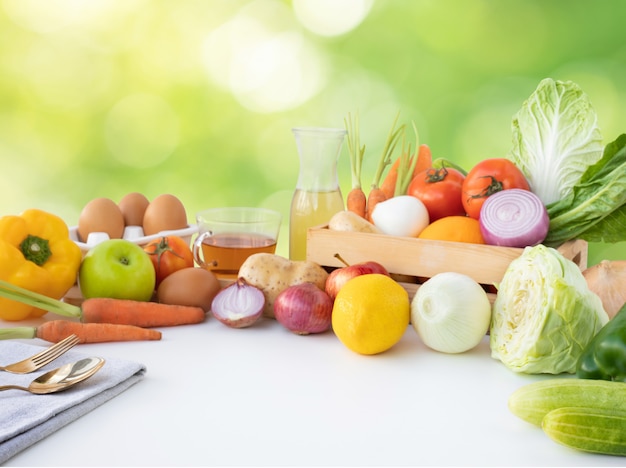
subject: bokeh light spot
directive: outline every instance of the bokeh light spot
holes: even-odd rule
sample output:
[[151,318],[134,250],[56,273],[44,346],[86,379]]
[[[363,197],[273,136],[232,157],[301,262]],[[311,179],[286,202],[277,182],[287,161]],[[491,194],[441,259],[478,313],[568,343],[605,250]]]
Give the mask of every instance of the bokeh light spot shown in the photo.
[[242,105],[252,110],[263,113],[287,110],[301,105],[318,92],[325,80],[325,63],[313,47],[308,44],[298,33],[284,33],[260,43],[253,49],[240,54],[233,65],[230,84],[233,93]]
[[55,32],[73,24],[79,24],[98,17],[108,6],[108,0],[48,0],[44,1],[34,0],[3,0],[2,5],[5,11],[15,24],[37,33],[44,34]]
[[147,94],[134,94],[126,97],[118,102],[110,111],[105,124],[105,138],[107,146],[115,158],[120,162],[126,165],[138,168],[145,168],[160,164],[170,156],[177,146],[179,141],[179,121],[177,115],[168,103],[158,96]]
[[[229,21],[212,32],[206,39],[203,46],[204,65],[212,80],[223,88],[228,89],[245,108],[260,113],[268,113],[288,110],[303,104],[318,92],[326,82],[326,64],[319,51],[295,30],[287,28],[284,21],[268,21],[264,23],[248,9],[244,9]],[[257,7],[262,4],[276,9],[275,1],[264,0],[256,3]]]
[[344,34],[356,28],[366,17],[372,6],[373,0],[293,0],[293,6],[296,16],[303,26],[314,33],[323,36],[335,36]]
[[619,62],[608,60],[596,59],[571,62],[564,64],[554,71],[552,75],[555,79],[570,80],[578,84],[588,97],[599,117],[598,124],[605,142],[612,141],[619,135],[624,132],[623,120],[619,117],[624,105],[624,100],[620,96],[619,79],[612,78],[613,71],[619,69]]
[[[111,63],[105,55],[94,55],[88,47],[81,47],[74,44],[72,38],[54,37],[44,42],[35,42],[29,48],[25,49],[20,62],[16,69],[23,73],[25,81],[36,96],[48,105],[62,109],[71,109],[88,108],[97,104],[99,99],[110,89],[113,72]],[[39,73],[40,69],[46,69],[46,74]]]

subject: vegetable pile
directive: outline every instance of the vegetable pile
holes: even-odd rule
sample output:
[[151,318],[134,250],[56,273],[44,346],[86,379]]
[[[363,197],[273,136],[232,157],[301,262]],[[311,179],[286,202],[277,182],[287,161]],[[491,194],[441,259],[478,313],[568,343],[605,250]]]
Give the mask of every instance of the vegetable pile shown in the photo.
[[[360,144],[357,115],[354,122],[346,120],[353,179],[353,187],[347,198],[346,211],[337,213],[329,222],[329,230],[381,233],[399,237],[419,237],[432,224],[447,225],[449,220],[460,217],[472,218],[486,234],[490,244],[522,247],[542,242],[547,232],[548,222],[543,204],[529,189],[529,184],[521,170],[507,158],[492,158],[481,161],[468,172],[448,159],[442,158],[433,159],[430,147],[419,142],[419,135],[414,123],[415,149],[404,143],[405,126],[397,126],[398,116],[394,121],[378,163],[369,193],[366,197],[360,182],[365,146]],[[437,240],[464,242],[487,243],[483,235],[471,236],[467,239],[454,228],[449,236],[439,227]],[[499,192],[507,192],[503,202],[504,208],[497,205],[481,216],[482,206],[488,198]],[[521,233],[512,238],[507,232],[511,223],[517,221],[516,232]],[[394,160],[392,153],[397,148],[400,138],[403,142],[400,154]],[[515,189],[527,191],[529,196],[523,197],[509,189]],[[533,203],[526,202],[529,197],[533,197]],[[535,216],[539,209],[542,216]],[[390,166],[386,174],[385,169]]]
[[[269,317],[294,334],[305,336],[332,331],[347,348],[362,355],[383,353],[400,341],[410,323],[426,347],[442,353],[463,353],[474,348],[488,336],[491,356],[513,371],[528,374],[573,374],[571,379],[550,379],[522,387],[509,398],[509,409],[523,420],[539,426],[557,442],[584,451],[626,456],[626,303],[625,261],[604,262],[583,272],[555,248],[570,240],[616,242],[625,240],[626,214],[626,134],[603,146],[597,117],[587,97],[575,83],[544,79],[512,118],[513,145],[508,156],[481,160],[467,171],[446,158],[434,158],[428,145],[421,143],[414,124],[415,147],[405,143],[405,127],[394,118],[367,195],[361,182],[366,147],[360,141],[358,116],[346,119],[353,185],[345,209],[327,221],[332,230],[523,248],[519,257],[511,262],[498,285],[481,285],[470,277],[452,271],[438,274],[420,284],[412,299],[381,263],[369,261],[330,270],[312,261],[292,261],[266,252],[252,255],[241,266],[237,279],[225,288],[211,271],[195,267],[188,241],[168,234],[139,249],[152,275],[145,300],[87,296],[80,306],[60,300],[81,276],[80,271],[95,247],[81,260],[80,248],[68,237],[67,225],[53,215],[36,210],[0,219],[0,319],[11,321],[40,316],[49,311],[63,317],[37,326],[0,329],[0,339],[35,338],[56,342],[75,332],[83,343],[161,339],[160,327],[203,323],[208,312],[229,328],[245,328]],[[177,198],[166,194],[150,202],[135,192],[116,205],[109,199],[98,199],[84,208],[79,225],[80,240],[111,228],[110,238],[118,237],[125,227],[141,225],[146,232],[164,232],[163,227],[187,225],[184,208]],[[97,205],[115,211],[116,226],[97,225],[102,216],[92,210]],[[485,286],[498,289],[492,305]],[[97,283],[104,283],[103,275],[97,275]]]
[[587,96],[576,83],[544,79],[513,119],[513,145],[509,157],[526,175],[532,191],[539,196],[546,206],[550,219],[550,228],[545,241],[546,245],[557,245],[574,238],[590,241],[615,242],[623,240],[626,220],[626,135],[621,135],[603,147],[597,116]]
[[[216,277],[210,271],[194,267],[192,254],[188,242],[174,235],[164,235],[142,247],[132,241],[118,238],[108,238],[92,247],[84,256],[79,246],[80,240],[72,240],[67,225],[55,215],[31,208],[18,216],[5,216],[0,218],[0,256],[3,260],[3,269],[0,273],[0,318],[7,321],[17,321],[44,316],[48,311],[60,315],[59,319],[45,322],[36,327],[17,327],[0,329],[0,339],[37,338],[52,342],[60,341],[71,334],[77,334],[81,343],[161,339],[161,332],[153,328],[199,323],[204,321],[213,299],[221,287]],[[98,212],[94,206],[110,200],[102,198],[88,204],[81,214],[82,226],[87,218],[96,220],[105,216],[108,210]],[[129,203],[121,203],[117,210],[125,209],[131,222],[147,221],[143,211],[137,213]],[[63,300],[74,285],[80,288],[83,298],[80,306],[72,304],[69,300]],[[159,196],[151,203],[144,204],[147,215],[151,207],[170,201],[181,202],[173,196]],[[173,217],[161,212],[160,222],[169,223]],[[107,231],[91,231],[99,234]]]
[[[544,432],[558,443],[586,452],[626,456],[626,386],[626,260],[604,261],[583,271],[555,249],[572,240],[612,243],[626,241],[626,133],[605,144],[591,100],[574,82],[543,79],[512,119],[513,144],[507,157],[485,159],[466,171],[445,158],[434,159],[427,145],[415,145],[426,151],[402,150],[380,185],[387,188],[363,217],[348,204],[346,212],[337,214],[329,223],[329,229],[524,248],[519,258],[511,262],[497,288],[495,300],[488,312],[491,355],[515,372],[531,374],[575,374],[572,379],[550,379],[526,386],[512,394],[508,405],[514,414],[543,428]],[[411,304],[413,326],[426,346],[441,352],[463,352],[473,347],[479,331],[485,297],[470,280],[450,282],[453,276],[440,274],[421,283]],[[406,201],[409,196],[422,202],[422,211]],[[387,155],[379,162],[379,168],[391,160]],[[426,167],[414,172],[426,160]]]
[[0,294],[3,298],[43,310],[53,312],[68,319],[45,322],[38,327],[17,327],[0,329],[0,339],[37,338],[52,342],[58,342],[73,333],[77,335],[82,343],[141,340],[157,340],[161,338],[161,333],[155,330],[145,330],[149,328],[199,323],[205,320],[205,311],[199,307],[161,304],[155,302],[108,298],[87,298],[80,307],[36,293],[4,281],[0,281]]
[[[512,146],[508,155],[480,161],[467,171],[445,158],[433,159],[430,147],[419,142],[418,132],[413,124],[416,139],[414,151],[403,144],[399,155],[394,158],[392,154],[404,139],[405,126],[398,126],[396,116],[381,156],[367,201],[360,183],[365,146],[360,144],[358,132],[358,118],[346,126],[349,137],[354,189],[360,191],[359,203],[352,203],[352,196],[348,196],[347,209],[370,222],[373,227],[354,226],[354,231],[377,230],[385,234],[415,237],[429,224],[449,216],[468,216],[480,221],[484,244],[522,248],[539,244],[556,247],[570,240],[579,239],[591,242],[623,242],[626,223],[626,133],[604,146],[596,112],[587,96],[576,83],[545,78],[512,118]],[[419,209],[407,202],[384,203],[391,199],[406,196],[417,198],[424,207]],[[349,230],[344,222],[341,230]],[[497,193],[496,199],[487,203]],[[455,240],[443,237],[439,240]]]

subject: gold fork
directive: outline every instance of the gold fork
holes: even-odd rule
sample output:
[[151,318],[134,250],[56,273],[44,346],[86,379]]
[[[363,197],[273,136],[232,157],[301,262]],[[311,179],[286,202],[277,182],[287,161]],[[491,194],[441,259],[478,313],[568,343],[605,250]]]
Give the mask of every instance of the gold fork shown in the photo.
[[27,359],[5,366],[0,366],[0,370],[18,374],[24,374],[32,372],[44,366],[54,360],[79,343],[79,338],[73,334],[41,352]]

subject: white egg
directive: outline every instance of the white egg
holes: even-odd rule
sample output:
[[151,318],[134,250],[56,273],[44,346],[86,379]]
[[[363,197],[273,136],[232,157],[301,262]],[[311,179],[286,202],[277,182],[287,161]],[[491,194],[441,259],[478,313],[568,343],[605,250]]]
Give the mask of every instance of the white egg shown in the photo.
[[415,197],[408,195],[396,196],[377,204],[372,214],[372,220],[374,225],[384,233],[389,235],[401,237],[417,237],[421,232],[429,223],[429,217],[427,209],[421,200]]

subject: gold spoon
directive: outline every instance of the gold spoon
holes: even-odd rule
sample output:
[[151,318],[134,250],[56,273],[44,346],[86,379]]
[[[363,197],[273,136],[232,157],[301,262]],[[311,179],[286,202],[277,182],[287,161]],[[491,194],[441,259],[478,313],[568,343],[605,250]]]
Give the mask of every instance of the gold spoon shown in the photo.
[[32,381],[28,387],[23,387],[15,385],[10,385],[0,386],[0,391],[13,389],[27,391],[36,394],[46,394],[65,390],[71,386],[83,381],[95,374],[105,363],[104,359],[97,357],[91,357],[82,359],[73,363],[66,364],[58,368],[41,375]]

